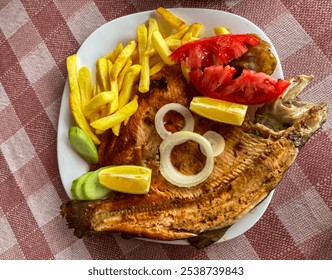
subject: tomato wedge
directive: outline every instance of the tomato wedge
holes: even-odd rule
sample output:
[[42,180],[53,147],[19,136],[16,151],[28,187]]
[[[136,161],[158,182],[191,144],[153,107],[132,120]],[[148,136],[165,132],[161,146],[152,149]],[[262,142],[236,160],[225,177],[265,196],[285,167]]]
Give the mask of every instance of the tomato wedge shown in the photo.
[[203,71],[197,68],[190,71],[189,76],[191,81],[198,91],[202,94],[209,97],[246,105],[252,105],[266,103],[277,99],[286,89],[290,85],[289,81],[281,79],[277,80],[270,76],[262,72],[257,72],[250,70],[243,69],[241,75],[234,79],[232,79],[235,73],[235,68],[228,66],[225,67],[212,65],[214,66],[205,67]]
[[186,61],[186,66],[190,68],[200,68],[213,65],[215,60],[220,65],[226,65],[232,60],[238,58],[248,51],[248,46],[254,46],[260,43],[260,39],[248,34],[229,34],[225,35],[222,35],[205,38],[190,42],[183,45],[176,49],[169,57],[175,62]]

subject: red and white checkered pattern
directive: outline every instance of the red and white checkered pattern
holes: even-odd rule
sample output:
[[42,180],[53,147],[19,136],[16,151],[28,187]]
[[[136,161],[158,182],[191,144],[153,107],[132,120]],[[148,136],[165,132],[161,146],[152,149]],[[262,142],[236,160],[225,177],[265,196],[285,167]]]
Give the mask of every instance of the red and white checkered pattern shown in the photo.
[[56,144],[57,124],[61,98],[67,73],[65,63],[66,56],[74,54],[90,33],[106,22],[118,17],[146,10],[152,10],[162,5],[166,7],[187,7],[208,8],[228,11],[246,17],[262,28],[274,43],[281,59],[285,77],[293,77],[299,74],[314,74],[315,80],[303,93],[301,98],[318,102],[326,101],[331,109],[332,73],[332,1],[307,0],[303,1],[289,0],[263,1],[248,0],[162,1],[150,0],[146,1],[128,0],[115,1],[89,0],[66,1],[56,0],[1,0],[0,5],[0,116],[1,124],[0,151],[0,259],[328,259],[332,260],[332,122],[330,116],[322,130],[315,134],[301,151],[298,158],[280,183],[266,212],[256,225],[244,234],[230,241],[213,245],[203,250],[198,250],[192,247],[148,242],[141,240],[124,240],[118,235],[92,237],[87,239],[77,239],[67,227],[59,212],[59,206],[68,199],[61,183],[57,165]]

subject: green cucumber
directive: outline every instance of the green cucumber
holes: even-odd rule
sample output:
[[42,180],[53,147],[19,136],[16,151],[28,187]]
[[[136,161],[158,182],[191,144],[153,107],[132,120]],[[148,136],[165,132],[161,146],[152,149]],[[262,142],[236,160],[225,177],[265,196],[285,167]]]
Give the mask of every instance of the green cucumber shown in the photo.
[[77,200],[85,200],[87,199],[84,194],[83,191],[83,185],[87,178],[87,177],[93,173],[93,171],[91,171],[86,173],[85,173],[73,181],[72,184],[70,191],[72,195],[73,198]]
[[103,186],[99,183],[99,180],[98,175],[101,170],[105,168],[106,167],[102,167],[102,168],[92,172],[85,180],[82,187],[83,196],[87,199],[90,200],[100,199],[104,197],[105,197],[111,193],[111,190]]
[[89,163],[97,163],[98,161],[98,154],[96,146],[86,132],[85,132],[80,128],[76,126],[73,126],[69,128],[68,135],[69,141],[71,145],[74,149],[83,159]]

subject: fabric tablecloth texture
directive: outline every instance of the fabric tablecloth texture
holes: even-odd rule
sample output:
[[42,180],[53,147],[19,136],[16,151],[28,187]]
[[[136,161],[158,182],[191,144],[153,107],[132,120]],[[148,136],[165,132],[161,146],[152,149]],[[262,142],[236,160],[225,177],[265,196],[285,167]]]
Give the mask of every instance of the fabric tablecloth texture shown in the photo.
[[253,227],[237,238],[199,250],[190,246],[163,244],[134,239],[126,240],[117,235],[99,236],[83,239],[75,238],[72,230],[67,228],[66,222],[60,215],[60,205],[69,200],[61,183],[57,162],[57,128],[61,99],[67,75],[65,58],[76,52],[85,39],[97,28],[107,22],[122,16],[163,6],[167,8],[182,7],[218,9],[245,17],[261,28],[270,38],[277,50],[281,60],[285,77],[294,77],[299,74],[313,74],[315,79],[302,94],[301,98],[317,102],[326,102],[331,109],[332,75],[332,2],[328,0],[292,0],[259,1],[249,0],[165,1],[153,0],[146,1],[128,0],[115,1],[99,0],[79,0],[75,1],[49,0],[0,0],[0,118],[1,122],[0,139],[0,259],[241,259],[332,259],[332,121],[329,116],[322,129],[317,132],[301,150],[296,161],[287,172],[275,192],[267,211]]

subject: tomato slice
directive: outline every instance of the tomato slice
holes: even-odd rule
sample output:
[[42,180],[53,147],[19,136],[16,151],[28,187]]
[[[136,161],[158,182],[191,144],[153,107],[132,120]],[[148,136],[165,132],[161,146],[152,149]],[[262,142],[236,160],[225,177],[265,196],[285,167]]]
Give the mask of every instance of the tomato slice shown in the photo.
[[272,101],[278,98],[286,89],[290,85],[289,81],[281,79],[277,80],[270,76],[262,72],[256,72],[252,70],[248,70],[244,69],[239,77],[232,79],[235,73],[235,68],[228,66],[224,67],[220,66],[213,66],[215,65],[204,68],[204,70],[196,69],[192,70],[189,74],[190,80],[200,93],[209,97],[246,105],[251,105],[260,104]]
[[232,60],[238,58],[248,51],[248,46],[254,46],[259,44],[260,40],[252,35],[246,34],[225,34],[227,35],[222,35],[205,38],[190,42],[183,45],[176,49],[169,57],[175,62],[186,61],[187,68],[200,68],[212,65],[216,63],[219,65],[226,65]]

